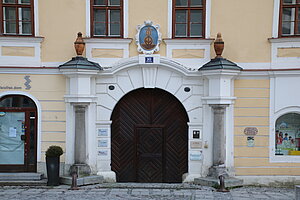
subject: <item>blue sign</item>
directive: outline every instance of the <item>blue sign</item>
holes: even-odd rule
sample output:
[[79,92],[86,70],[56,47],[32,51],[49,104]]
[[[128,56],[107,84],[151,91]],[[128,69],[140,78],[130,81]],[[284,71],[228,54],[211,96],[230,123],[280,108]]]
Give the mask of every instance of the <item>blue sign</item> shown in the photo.
[[156,47],[158,43],[158,33],[157,29],[156,29],[152,26],[151,25],[147,25],[142,28],[139,33],[139,39],[140,45],[144,50],[149,51],[153,50]]
[[154,58],[152,57],[145,57],[145,63],[153,63],[154,62]]

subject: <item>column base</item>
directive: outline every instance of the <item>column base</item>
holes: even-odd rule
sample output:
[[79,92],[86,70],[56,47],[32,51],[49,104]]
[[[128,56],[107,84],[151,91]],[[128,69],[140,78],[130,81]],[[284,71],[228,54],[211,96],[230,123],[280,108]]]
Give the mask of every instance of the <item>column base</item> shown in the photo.
[[227,172],[227,170],[225,166],[213,166],[209,168],[209,170],[208,177],[212,177],[218,179],[219,179],[219,176],[222,175],[226,178],[230,177],[229,176]]
[[91,167],[90,169],[89,165],[85,164],[74,164],[70,167],[69,172],[72,177],[72,175],[75,171],[76,172],[78,177],[78,178],[88,176],[91,174]]
[[97,173],[97,175],[102,176],[104,178],[104,182],[107,183],[112,183],[116,182],[116,173],[113,171],[101,171]]

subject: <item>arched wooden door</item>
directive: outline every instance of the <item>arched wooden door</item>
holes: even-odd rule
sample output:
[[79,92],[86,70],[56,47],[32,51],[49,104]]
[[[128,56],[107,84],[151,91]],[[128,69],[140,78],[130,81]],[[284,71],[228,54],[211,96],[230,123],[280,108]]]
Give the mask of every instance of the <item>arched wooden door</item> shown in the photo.
[[111,142],[112,150],[111,154],[112,164],[112,170],[116,172],[118,182],[166,182],[171,183],[182,182],[182,175],[188,171],[188,126],[187,128],[188,117],[183,105],[174,96],[167,92],[160,89],[138,89],[127,94],[119,101],[114,110],[112,116],[112,131]]
[[0,98],[0,172],[36,172],[37,154],[37,109],[35,103],[29,98],[25,96],[19,95],[11,95]]

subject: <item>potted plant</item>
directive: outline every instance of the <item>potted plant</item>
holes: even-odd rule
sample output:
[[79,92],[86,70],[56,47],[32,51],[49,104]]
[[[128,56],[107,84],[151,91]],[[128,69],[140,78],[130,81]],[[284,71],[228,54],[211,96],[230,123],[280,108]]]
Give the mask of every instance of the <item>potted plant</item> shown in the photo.
[[59,185],[59,171],[60,161],[60,157],[63,153],[62,147],[53,145],[49,147],[46,152],[46,158],[47,176],[48,180],[47,185],[50,186],[55,186]]

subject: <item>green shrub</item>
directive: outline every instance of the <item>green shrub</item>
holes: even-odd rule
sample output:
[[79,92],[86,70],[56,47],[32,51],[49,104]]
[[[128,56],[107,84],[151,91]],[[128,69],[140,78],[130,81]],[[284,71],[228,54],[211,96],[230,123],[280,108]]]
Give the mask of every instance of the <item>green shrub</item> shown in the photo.
[[49,147],[46,152],[46,156],[49,157],[58,157],[62,155],[63,153],[62,147],[53,145]]

